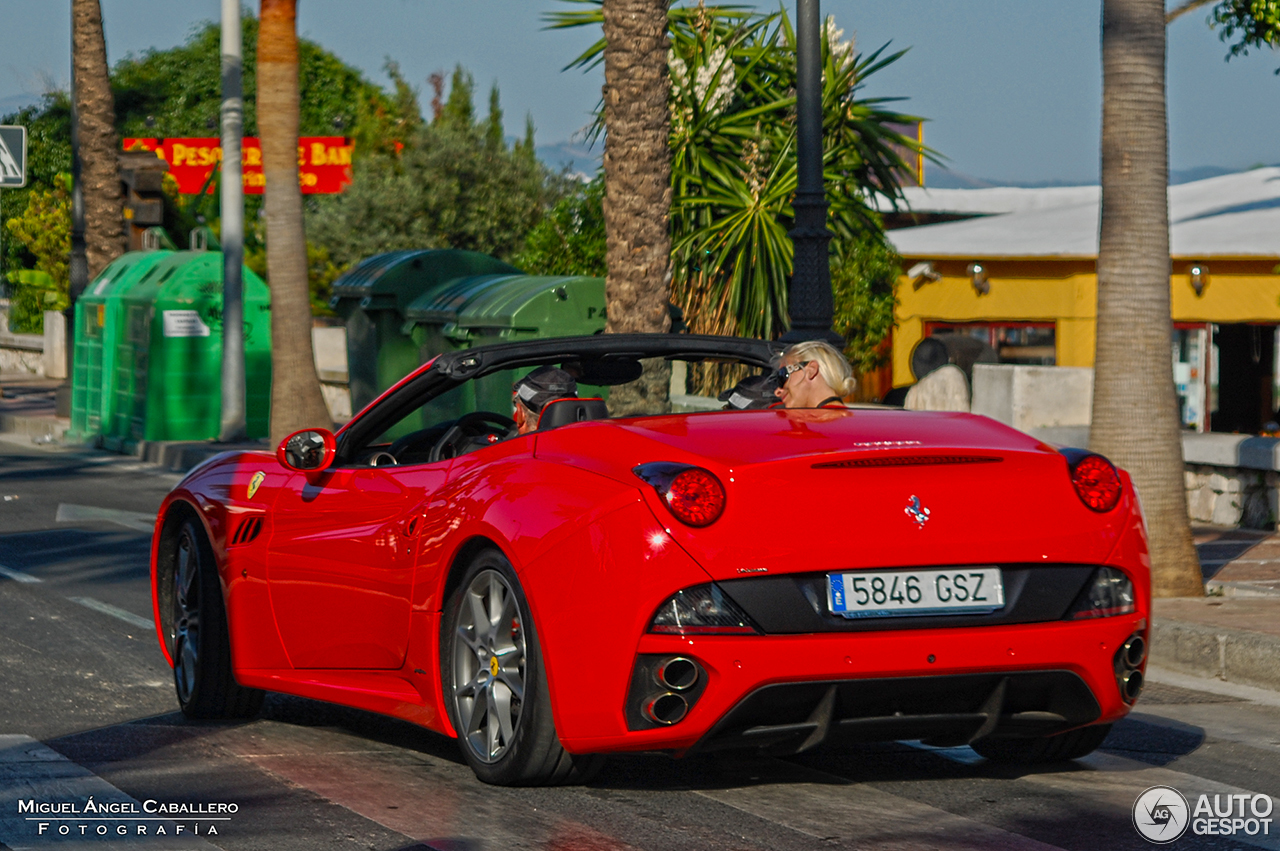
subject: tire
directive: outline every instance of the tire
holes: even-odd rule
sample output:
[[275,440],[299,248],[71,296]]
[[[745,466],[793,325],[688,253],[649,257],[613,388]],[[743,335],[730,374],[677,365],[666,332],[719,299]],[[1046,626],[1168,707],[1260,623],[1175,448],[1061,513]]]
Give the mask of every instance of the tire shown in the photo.
[[1103,743],[1111,728],[1110,724],[1083,727],[1054,736],[1027,738],[990,738],[977,740],[970,745],[978,754],[993,762],[1016,764],[1036,764],[1060,762],[1081,758],[1093,752]]
[[264,698],[264,691],[239,686],[233,677],[229,635],[221,587],[213,553],[199,520],[188,516],[181,524],[173,544],[169,590],[168,642],[174,663],[175,686],[181,710],[190,719],[248,718],[258,714]]
[[519,581],[506,558],[496,550],[484,550],[472,560],[449,599],[442,624],[441,647],[442,686],[449,717],[456,731],[463,756],[481,782],[497,785],[554,785],[587,782],[603,765],[603,757],[573,755],[564,750],[555,731],[546,676],[534,627]]

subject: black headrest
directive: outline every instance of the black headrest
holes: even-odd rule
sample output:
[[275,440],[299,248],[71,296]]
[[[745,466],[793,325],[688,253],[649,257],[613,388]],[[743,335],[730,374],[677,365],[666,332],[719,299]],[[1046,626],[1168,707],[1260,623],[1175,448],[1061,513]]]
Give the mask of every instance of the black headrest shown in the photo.
[[540,416],[538,430],[547,430],[572,423],[593,420],[607,419],[609,415],[605,401],[599,398],[588,398],[584,399],[561,399],[547,403]]

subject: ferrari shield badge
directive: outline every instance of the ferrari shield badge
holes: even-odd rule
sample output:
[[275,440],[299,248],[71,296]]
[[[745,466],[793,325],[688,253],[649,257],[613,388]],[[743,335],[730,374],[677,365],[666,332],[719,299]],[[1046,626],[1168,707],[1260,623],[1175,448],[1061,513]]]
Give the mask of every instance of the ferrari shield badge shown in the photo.
[[922,506],[919,497],[915,495],[911,495],[905,508],[904,513],[914,520],[918,527],[922,529],[930,517],[930,509]]
[[248,484],[247,497],[252,499],[265,479],[265,472],[259,471],[253,475]]

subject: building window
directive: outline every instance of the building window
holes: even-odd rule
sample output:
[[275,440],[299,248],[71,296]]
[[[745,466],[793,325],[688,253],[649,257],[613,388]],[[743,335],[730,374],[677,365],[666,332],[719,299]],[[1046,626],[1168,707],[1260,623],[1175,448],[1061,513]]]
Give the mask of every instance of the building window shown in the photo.
[[969,335],[986,343],[997,353],[999,363],[1052,366],[1056,364],[1056,333],[1054,323],[954,323],[933,322],[925,324],[925,336],[941,333],[956,333]]

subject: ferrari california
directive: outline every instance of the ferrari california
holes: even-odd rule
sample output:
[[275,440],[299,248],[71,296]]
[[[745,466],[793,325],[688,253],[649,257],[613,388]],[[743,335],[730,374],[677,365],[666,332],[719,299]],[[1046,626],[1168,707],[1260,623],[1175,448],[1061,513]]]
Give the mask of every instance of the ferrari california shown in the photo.
[[[1096,453],[1052,446],[982,416],[865,406],[610,416],[609,389],[632,381],[649,388],[675,364],[703,376],[765,374],[778,367],[779,343],[676,334],[594,336],[497,345],[443,354],[403,379],[336,432],[312,428],[287,437],[275,452],[229,452],[200,464],[167,496],[158,515],[152,549],[153,611],[182,712],[193,718],[247,717],[256,713],[269,690],[390,714],[454,738],[477,777],[495,785],[579,782],[595,773],[606,754],[633,751],[687,754],[737,749],[787,755],[836,741],[917,740],[940,746],[966,745],[996,761],[1041,762],[1077,758],[1094,750],[1140,696],[1150,621],[1149,563],[1141,504],[1127,474]],[[574,375],[578,394],[547,404],[534,431],[513,428],[512,381],[543,365]]]

